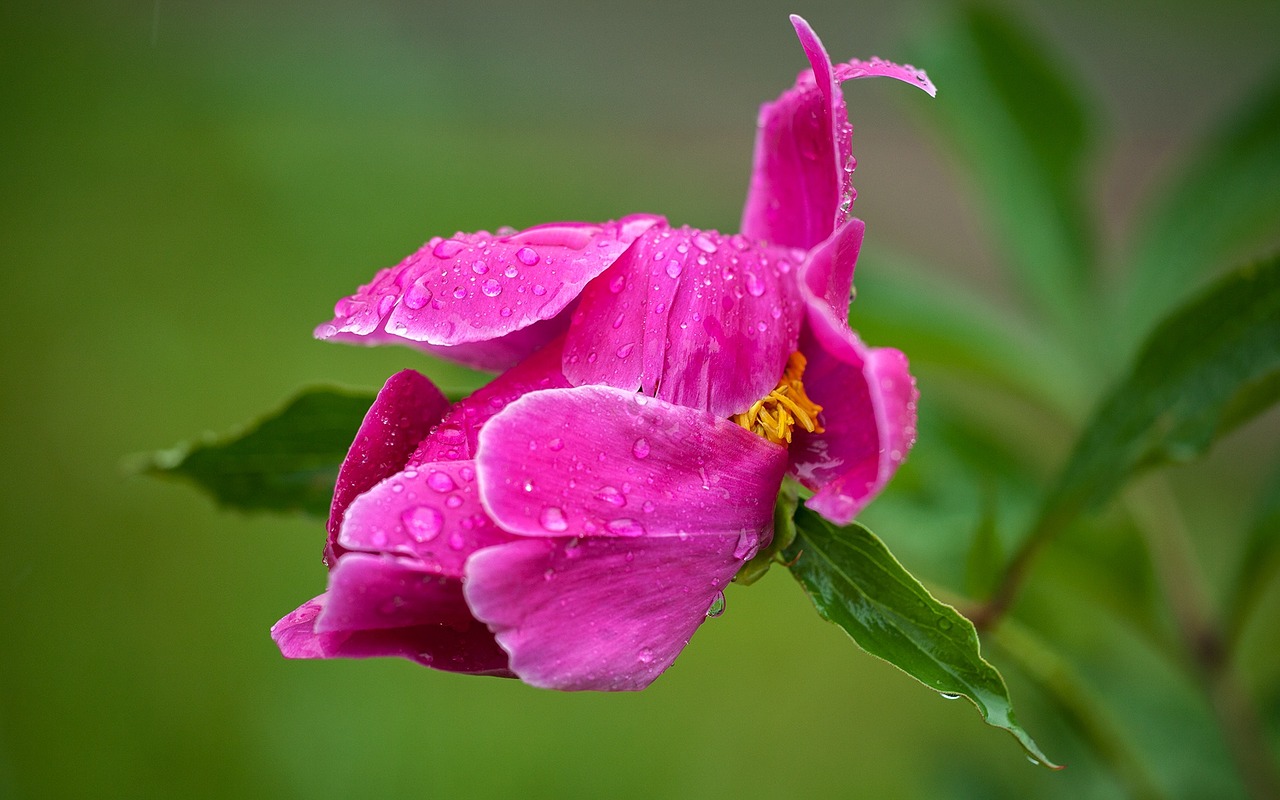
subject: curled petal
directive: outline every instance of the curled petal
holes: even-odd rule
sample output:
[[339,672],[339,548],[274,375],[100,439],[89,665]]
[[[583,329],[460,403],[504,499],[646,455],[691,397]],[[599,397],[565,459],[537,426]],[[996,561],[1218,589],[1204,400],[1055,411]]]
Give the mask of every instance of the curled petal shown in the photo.
[[804,288],[803,294],[808,302],[824,303],[835,320],[847,319],[851,300],[854,272],[865,230],[865,224],[859,219],[851,218],[840,226],[829,238],[818,247],[811,251],[801,266],[798,277]]
[[844,221],[855,196],[851,178],[855,163],[851,151],[852,130],[839,84],[847,79],[877,76],[892,77],[916,85],[932,95],[936,92],[924,72],[878,59],[833,65],[817,36],[802,18],[792,15],[792,22],[812,67],[800,74],[793,88],[784,92],[777,100],[760,107],[752,176],[741,225],[744,235],[788,246],[810,248],[827,238]]
[[356,658],[399,656],[436,669],[463,673],[511,677],[507,655],[497,644],[487,627],[475,620],[461,627],[437,624],[426,624],[399,628],[317,633],[314,622],[324,612],[328,595],[321,595],[290,613],[271,628],[271,635],[286,658],[310,659],[343,657]]
[[808,312],[809,324],[801,339],[801,350],[809,357],[804,379],[807,395],[824,408],[820,420],[825,433],[813,435],[798,429],[791,446],[792,470],[800,481],[816,492],[805,505],[838,524],[848,524],[884,486],[904,459],[915,439],[917,392],[904,355],[895,349],[867,347],[844,323],[834,317],[825,302],[811,297]]
[[411,455],[449,406],[448,401],[429,379],[412,370],[405,370],[390,377],[380,391],[366,415],[339,470],[327,526],[329,535],[325,552],[326,563],[332,564],[341,552],[334,545],[347,508],[355,498],[385,478],[401,470]]
[[454,461],[474,458],[479,431],[487,421],[513,401],[530,392],[553,388],[564,388],[570,385],[561,370],[562,339],[549,344],[459,402],[453,405],[407,461],[410,466],[440,461]]
[[769,247],[712,231],[654,226],[597,280],[587,287],[571,324],[564,351],[564,375],[576,385],[601,383],[628,390],[638,389],[664,400],[726,416],[743,411],[773,388],[797,342],[802,306],[792,273],[804,255],[789,248]]
[[[316,328],[317,338],[364,343],[419,343],[436,346],[453,346],[499,339],[543,320],[553,319],[575,299],[583,286],[609,266],[638,235],[661,218],[645,215],[635,215],[599,225],[573,222],[545,224],[507,235],[459,233],[449,239],[433,239],[398,265],[378,273],[374,280],[335,305],[335,319]],[[462,352],[469,363],[498,357],[474,346]],[[495,346],[499,353],[514,347],[511,341]]]
[[643,689],[670,666],[706,617],[709,607],[744,562],[734,554],[738,536],[715,535],[688,538],[528,540],[480,551],[468,561],[465,594],[472,611],[493,630],[500,645],[510,654],[512,672],[528,684],[552,689],[620,691]]
[[445,624],[457,627],[467,625],[472,618],[463,598],[460,580],[430,573],[417,560],[362,553],[350,553],[341,558],[330,574],[325,608],[315,619],[314,632],[325,633],[400,628],[426,624]]
[[[471,461],[429,463],[412,467],[387,479],[356,499],[348,510],[337,541],[344,550],[378,554],[394,554],[412,557],[424,573],[460,578],[466,557],[478,549],[509,541],[513,538],[495,526],[485,513],[477,492],[475,463]],[[358,553],[348,553],[337,561],[341,569]]]
[[480,496],[493,519],[504,529],[525,536],[560,537],[694,537],[723,534],[744,537],[744,551],[772,530],[772,505],[786,467],[786,451],[722,418],[603,385],[530,393],[493,418],[481,432],[477,460]]

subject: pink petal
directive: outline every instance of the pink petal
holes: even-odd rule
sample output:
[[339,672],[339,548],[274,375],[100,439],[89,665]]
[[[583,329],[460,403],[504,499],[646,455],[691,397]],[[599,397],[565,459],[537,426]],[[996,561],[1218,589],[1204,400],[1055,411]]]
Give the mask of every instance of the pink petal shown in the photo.
[[496,372],[506,370],[518,364],[536,351],[564,334],[569,326],[571,304],[569,308],[551,319],[537,321],[528,326],[493,339],[446,346],[418,344],[418,348],[443,359],[452,361],[475,369]]
[[335,541],[346,509],[355,498],[388,476],[401,470],[414,450],[440,418],[450,403],[429,379],[412,370],[405,370],[390,377],[379,392],[365,417],[339,470],[327,526],[329,534],[325,552],[326,563],[332,564],[340,553],[335,547]]
[[852,292],[854,272],[866,226],[860,219],[852,218],[840,226],[827,240],[810,252],[799,270],[799,280],[805,288],[804,295],[813,301],[825,303],[834,319],[843,320],[848,318]]
[[528,536],[676,537],[728,534],[744,536],[744,550],[771,529],[774,500],[786,465],[786,451],[722,418],[606,386],[588,386],[532,393],[511,404],[481,431],[477,461],[480,495],[492,518],[505,530]]
[[330,572],[326,606],[315,621],[314,632],[325,633],[410,627],[425,624],[445,624],[464,627],[473,618],[462,596],[461,580],[435,574],[415,559],[364,553],[347,553]]
[[461,401],[453,405],[408,460],[409,466],[434,462],[469,459],[474,457],[479,430],[494,415],[501,411],[506,405],[527,393],[552,388],[564,388],[570,385],[561,371],[562,339],[549,344]]
[[511,676],[506,653],[498,647],[491,632],[483,625],[474,621],[462,627],[428,624],[401,628],[322,633],[315,632],[315,619],[324,612],[328,595],[321,595],[292,612],[272,627],[271,634],[285,658],[363,658],[385,656],[400,656],[430,667],[447,671],[498,676]]
[[734,554],[738,537],[732,534],[690,537],[623,539],[593,538],[574,541],[524,541],[480,551],[469,560],[464,591],[472,611],[493,630],[500,645],[511,655],[511,669],[527,684],[553,689],[618,691],[643,689],[671,665],[705,617],[710,606],[744,562]]
[[886,76],[901,79],[934,94],[934,87],[922,71],[877,59],[833,66],[818,37],[801,17],[790,17],[812,68],[800,73],[793,88],[784,92],[777,100],[760,107],[752,177],[741,225],[744,235],[778,244],[808,249],[827,238],[846,217],[855,195],[852,183],[853,160],[851,150],[852,129],[847,120],[847,109],[838,84],[851,78]]
[[[335,319],[316,328],[317,338],[366,343],[415,342],[439,346],[451,346],[497,339],[559,314],[592,278],[604,271],[638,235],[661,218],[645,215],[635,215],[600,225],[572,222],[545,224],[507,235],[460,233],[449,239],[433,239],[394,268],[380,271],[373,281],[335,305]],[[471,347],[462,356],[473,363],[493,356]]]
[[[456,577],[461,576],[465,558],[478,549],[510,541],[514,538],[497,528],[487,516],[479,498],[476,485],[476,469],[473,461],[431,463],[413,466],[387,479],[356,499],[348,509],[337,542],[344,550],[411,556],[422,565],[424,573]],[[337,561],[340,568],[357,554],[349,553]]]
[[706,410],[719,417],[741,412],[773,389],[797,340],[802,307],[792,273],[803,254],[797,251],[754,244],[741,236],[726,236],[713,231],[654,226],[584,292],[565,343],[564,374],[573,384],[603,384],[630,390],[638,389],[672,403]]
[[824,408],[820,420],[826,432],[812,435],[797,429],[790,449],[793,472],[804,485],[817,491],[805,504],[837,524],[848,524],[888,482],[914,442],[917,392],[904,355],[895,349],[867,347],[842,321],[834,317],[827,303],[810,297],[807,328],[801,338],[801,350],[809,360],[803,379],[808,396]]

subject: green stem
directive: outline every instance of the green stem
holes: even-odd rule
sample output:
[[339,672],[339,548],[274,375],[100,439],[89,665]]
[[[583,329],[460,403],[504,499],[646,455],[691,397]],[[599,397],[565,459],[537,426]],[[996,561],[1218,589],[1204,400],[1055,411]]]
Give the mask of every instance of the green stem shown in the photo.
[[1228,654],[1225,635],[1213,612],[1203,578],[1196,566],[1197,560],[1172,491],[1164,478],[1153,477],[1135,484],[1127,494],[1130,507],[1146,537],[1153,564],[1175,623],[1191,673],[1207,696],[1211,710],[1231,753],[1249,796],[1261,799],[1280,797],[1280,779],[1267,744],[1265,732],[1253,704],[1238,679]]

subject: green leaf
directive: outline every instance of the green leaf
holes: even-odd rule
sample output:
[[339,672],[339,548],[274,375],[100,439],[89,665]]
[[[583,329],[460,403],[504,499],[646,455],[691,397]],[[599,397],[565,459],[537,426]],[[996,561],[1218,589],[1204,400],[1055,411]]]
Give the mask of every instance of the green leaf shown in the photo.
[[987,724],[1010,731],[1035,762],[1056,769],[1016,721],[1005,684],[999,673],[981,657],[977,634],[972,624],[951,607],[934,599],[901,565],[874,534],[857,523],[839,529],[814,513],[802,508],[796,514],[797,537],[784,553],[793,573],[809,595],[820,615],[843,629],[861,649],[892,664],[934,690],[949,695],[963,695],[975,704]]
[[1270,579],[1280,567],[1280,470],[1276,470],[1264,489],[1263,501],[1251,528],[1232,581],[1224,608],[1224,619],[1228,640],[1234,645],[1246,626]]
[[1280,70],[1264,83],[1190,161],[1184,172],[1160,190],[1160,202],[1146,219],[1134,249],[1132,278],[1122,321],[1131,340],[1141,335],[1164,311],[1197,287],[1209,272],[1261,247],[1273,245],[1280,220]]
[[965,589],[971,597],[982,597],[988,595],[998,583],[1001,568],[1004,563],[1003,548],[998,535],[998,511],[999,503],[995,481],[988,479],[982,487],[980,512],[973,538],[966,560]]
[[348,392],[326,388],[305,389],[284,408],[247,429],[221,437],[210,437],[147,457],[140,470],[154,475],[187,479],[212,495],[219,504],[241,510],[262,510],[280,512],[299,512],[324,519],[328,513],[338,469],[365,415],[374,400],[374,394]]
[[1215,439],[1246,421],[1276,401],[1280,371],[1280,256],[1233,271],[1161,323],[1151,335],[1130,370],[1094,414],[1042,509],[1041,521],[1067,518],[1106,501],[1137,471],[1167,462],[1189,460],[1203,453]]
[[1096,234],[1083,181],[1093,125],[1086,107],[1064,70],[1051,55],[1052,48],[1012,21],[1007,13],[975,6],[963,12],[958,23],[933,40],[925,42],[916,63],[925,63],[941,89],[929,116],[938,119],[986,201],[1007,259],[1006,267],[1039,314],[1070,334],[1078,332],[1095,258]]

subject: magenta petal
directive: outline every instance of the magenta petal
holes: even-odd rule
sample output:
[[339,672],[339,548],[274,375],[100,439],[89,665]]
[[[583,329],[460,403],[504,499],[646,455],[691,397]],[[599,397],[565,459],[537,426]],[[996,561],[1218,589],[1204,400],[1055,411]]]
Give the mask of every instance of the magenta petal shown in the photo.
[[327,525],[329,535],[325,550],[326,563],[332,563],[339,553],[334,545],[346,509],[355,498],[388,476],[401,470],[415,449],[441,417],[450,403],[429,379],[412,370],[405,370],[390,377],[379,392],[365,417],[339,470]]
[[805,288],[804,295],[812,301],[826,303],[834,319],[847,319],[851,300],[854,272],[866,226],[860,219],[852,218],[843,224],[825,241],[811,251],[799,270],[799,280]]
[[587,386],[532,393],[511,404],[481,431],[477,461],[480,495],[492,518],[505,530],[528,536],[668,537],[729,534],[745,536],[744,549],[771,530],[773,503],[786,465],[786,450],[713,415],[609,387]]
[[564,388],[570,385],[561,371],[562,341],[554,341],[451,407],[440,422],[422,442],[408,460],[410,466],[439,461],[450,461],[474,458],[479,430],[493,416],[511,402],[527,393],[552,388]]
[[441,358],[476,369],[495,372],[506,370],[518,364],[536,351],[564,334],[569,327],[570,311],[566,310],[551,319],[534,322],[528,326],[493,339],[446,346],[418,344],[418,348]]
[[851,151],[852,130],[839,84],[847,79],[877,76],[897,77],[934,95],[935,89],[922,71],[877,59],[833,65],[817,36],[803,19],[793,15],[791,19],[812,68],[799,74],[794,86],[776,100],[761,106],[751,179],[741,225],[744,235],[778,244],[808,249],[827,238],[845,218],[855,195],[851,177],[855,165]]
[[474,620],[463,626],[428,624],[402,628],[320,633],[315,632],[315,619],[323,613],[328,600],[327,595],[321,595],[292,612],[272,627],[271,634],[285,657],[303,659],[399,656],[436,669],[461,673],[511,677],[507,655],[497,644],[487,627]]
[[[316,328],[317,338],[370,343],[397,341],[449,346],[497,339],[559,314],[592,278],[605,270],[638,235],[661,218],[645,215],[635,215],[599,225],[573,222],[547,224],[507,235],[460,233],[449,239],[433,239],[394,268],[379,272],[375,279],[335,305],[335,319]],[[467,351],[473,360],[476,351]]]
[[825,302],[810,299],[809,324],[800,342],[809,362],[803,377],[807,395],[824,408],[820,420],[826,431],[813,435],[797,429],[791,446],[792,470],[804,485],[817,491],[805,504],[837,524],[847,524],[882,489],[904,459],[915,439],[917,391],[904,354],[894,349],[867,347],[847,326],[833,316]]
[[721,417],[741,412],[774,388],[790,353],[794,351],[803,307],[791,273],[804,255],[795,250],[757,245],[738,235],[728,236],[712,231],[654,226],[599,278],[586,288],[565,342],[564,373],[573,384],[604,384],[628,390],[638,389],[673,403],[701,409]]
[[463,627],[473,618],[463,599],[460,580],[434,574],[414,559],[363,553],[348,553],[341,558],[330,574],[325,608],[315,620],[314,632],[324,633],[410,627],[425,624],[446,624]]
[[672,664],[706,616],[709,607],[743,563],[734,553],[738,536],[715,535],[688,538],[586,539],[575,541],[524,541],[480,551],[468,561],[465,594],[472,611],[493,630],[500,645],[510,654],[512,669],[521,680],[535,686],[565,690],[625,691],[643,689]]
[[[512,537],[495,526],[481,505],[476,485],[476,468],[471,460],[417,465],[387,479],[356,499],[348,510],[338,538],[339,545],[346,550],[411,556],[422,564],[424,572],[455,577],[461,576],[465,559],[477,549],[510,541]],[[349,553],[337,561],[339,567],[355,554]]]

